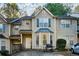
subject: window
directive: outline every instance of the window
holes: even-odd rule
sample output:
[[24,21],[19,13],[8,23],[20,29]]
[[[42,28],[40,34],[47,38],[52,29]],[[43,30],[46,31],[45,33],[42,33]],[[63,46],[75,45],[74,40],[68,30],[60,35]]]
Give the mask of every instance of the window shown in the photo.
[[5,32],[5,24],[0,24],[0,32]]
[[1,50],[6,50],[6,47],[5,46],[1,46]]
[[73,45],[73,40],[70,40],[70,45]]
[[4,45],[6,45],[5,41],[1,41],[1,50],[6,50],[6,46]]
[[26,21],[26,25],[30,25],[30,21]]
[[26,25],[29,25],[31,23],[27,22],[26,21]]
[[46,35],[43,35],[43,45],[46,45],[47,44]]
[[37,35],[36,40],[36,45],[39,46],[39,35]]
[[19,26],[17,25],[13,27],[15,28],[13,29],[18,30],[19,28]]
[[69,28],[71,23],[71,21],[69,20],[61,20],[61,22],[60,27],[63,28]]
[[51,19],[45,18],[39,18],[41,19],[37,19],[37,27],[51,27]]

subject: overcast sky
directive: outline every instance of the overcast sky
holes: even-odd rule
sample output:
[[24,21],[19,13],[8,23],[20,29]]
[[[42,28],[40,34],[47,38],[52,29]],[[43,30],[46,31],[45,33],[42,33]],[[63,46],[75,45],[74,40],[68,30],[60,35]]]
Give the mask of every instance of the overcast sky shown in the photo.
[[[38,3],[40,4],[36,3],[32,3],[26,4],[28,3],[24,4],[20,3],[19,5],[18,3],[19,8],[27,13],[29,15],[31,15],[35,9],[36,8],[39,6],[43,6],[45,4],[43,3]],[[26,12],[26,11],[27,11],[28,12]]]
[[[26,3],[19,3],[18,5],[21,10],[23,10],[29,15],[31,15],[35,9],[36,7],[45,5],[45,3],[28,3],[30,4]],[[75,6],[79,5],[79,4],[75,3],[67,3],[69,4],[65,3],[63,4],[70,6],[73,11],[75,7]],[[27,11],[28,12],[26,12],[26,11]]]
[[[24,15],[25,12],[25,14],[28,13],[26,14],[31,15],[35,9],[36,7],[45,5],[47,3],[17,3],[21,12],[22,10]],[[66,5],[70,6],[73,11],[75,7],[75,6],[79,5],[78,3],[63,3]],[[2,5],[3,4],[0,4],[0,8]]]

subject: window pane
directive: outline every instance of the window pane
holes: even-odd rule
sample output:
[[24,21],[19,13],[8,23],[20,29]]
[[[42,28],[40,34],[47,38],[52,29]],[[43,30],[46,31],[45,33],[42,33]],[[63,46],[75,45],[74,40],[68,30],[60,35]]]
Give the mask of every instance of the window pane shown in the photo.
[[39,21],[39,27],[48,27],[49,25],[49,23],[48,18],[40,18]]
[[1,46],[1,50],[6,50],[6,47],[5,46]]
[[69,28],[71,24],[71,21],[69,20],[61,20],[61,25],[60,23],[61,28]]
[[0,24],[0,32],[2,32],[3,28],[3,24]]
[[19,28],[19,26],[17,25],[13,27],[15,28],[13,29],[18,30]]
[[6,46],[5,41],[1,41],[1,46],[5,46],[5,44]]
[[43,35],[43,45],[46,45],[47,44],[46,35]]
[[61,28],[65,28],[65,24],[61,24],[60,26]]
[[66,28],[69,28],[70,26],[70,24],[66,24]]

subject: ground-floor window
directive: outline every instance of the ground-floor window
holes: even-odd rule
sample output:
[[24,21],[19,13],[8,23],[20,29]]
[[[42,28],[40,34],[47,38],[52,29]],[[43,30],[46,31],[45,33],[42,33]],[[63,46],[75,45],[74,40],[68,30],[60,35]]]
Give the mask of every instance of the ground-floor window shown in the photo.
[[47,44],[46,35],[43,35],[43,45],[46,45]]
[[6,46],[5,41],[1,41],[1,50],[6,50]]
[[70,41],[70,45],[73,45],[73,41],[71,39]]

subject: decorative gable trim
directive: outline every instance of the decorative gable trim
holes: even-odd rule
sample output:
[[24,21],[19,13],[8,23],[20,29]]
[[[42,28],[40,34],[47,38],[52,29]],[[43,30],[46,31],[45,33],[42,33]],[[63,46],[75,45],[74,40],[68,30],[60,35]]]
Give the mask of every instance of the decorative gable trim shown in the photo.
[[52,14],[47,8],[43,7],[38,13],[34,15],[35,17],[41,13],[43,11],[41,10],[45,10],[50,16],[57,18],[57,17]]
[[7,20],[3,17],[4,16],[0,14],[0,18],[5,22],[7,22]]

